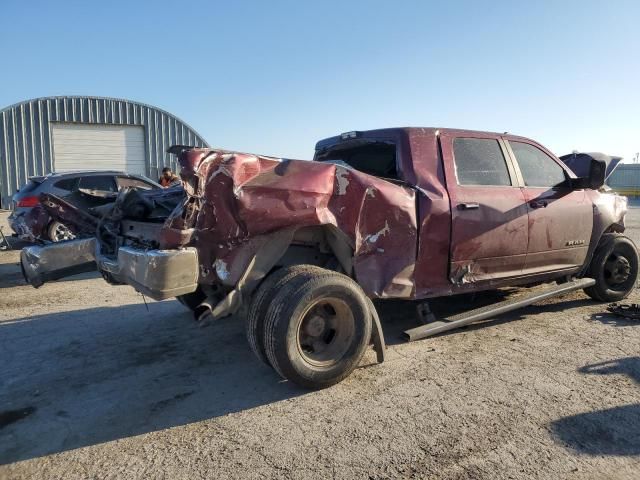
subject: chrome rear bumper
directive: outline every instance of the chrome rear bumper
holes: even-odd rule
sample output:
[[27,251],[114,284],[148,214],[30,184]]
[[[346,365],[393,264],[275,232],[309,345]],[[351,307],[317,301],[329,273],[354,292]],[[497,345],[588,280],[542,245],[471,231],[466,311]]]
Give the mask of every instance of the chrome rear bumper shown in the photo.
[[31,246],[23,248],[20,255],[22,272],[25,279],[28,283],[37,288],[48,282],[80,273],[96,270],[95,253],[96,238],[90,238],[50,244],[43,246]]
[[193,247],[177,250],[144,250],[127,247],[119,248],[116,260],[100,254],[98,244],[95,238],[89,238],[56,243],[45,246],[34,246],[23,248],[21,255],[22,270],[26,281],[35,287],[39,287],[45,282],[88,271],[97,269],[106,276],[117,282],[129,284],[139,291],[157,300],[178,296],[195,291],[198,285],[198,261],[197,250]]

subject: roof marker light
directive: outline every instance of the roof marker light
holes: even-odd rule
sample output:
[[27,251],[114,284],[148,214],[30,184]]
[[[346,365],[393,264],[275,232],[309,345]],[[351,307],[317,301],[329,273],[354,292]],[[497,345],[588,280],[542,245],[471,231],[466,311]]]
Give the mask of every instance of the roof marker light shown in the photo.
[[357,138],[358,134],[358,132],[356,131],[351,131],[343,133],[340,136],[342,140]]

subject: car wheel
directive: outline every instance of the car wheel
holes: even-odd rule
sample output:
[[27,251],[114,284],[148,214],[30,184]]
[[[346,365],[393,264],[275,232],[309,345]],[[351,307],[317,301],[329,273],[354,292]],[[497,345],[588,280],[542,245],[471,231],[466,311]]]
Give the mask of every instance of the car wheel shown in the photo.
[[75,239],[76,237],[67,226],[62,223],[58,221],[52,221],[48,228],[47,232],[49,239],[53,242],[58,242]]
[[292,278],[301,273],[314,271],[323,272],[324,270],[319,267],[311,265],[297,265],[277,269],[264,278],[252,297],[247,315],[245,319],[245,331],[248,342],[252,351],[259,360],[268,365],[271,366],[267,357],[264,344],[264,321],[267,309],[279,290]]
[[597,301],[614,302],[626,298],[634,287],[637,281],[639,260],[636,246],[628,237],[617,234],[607,234],[602,240],[590,264],[588,276],[596,280],[596,284],[585,289],[585,293]]
[[305,388],[317,389],[331,386],[343,380],[355,369],[361,360],[370,341],[372,324],[367,298],[359,286],[347,276],[324,269],[322,272],[303,272],[293,277],[281,287],[267,309],[265,321],[265,350],[270,363],[281,376]]

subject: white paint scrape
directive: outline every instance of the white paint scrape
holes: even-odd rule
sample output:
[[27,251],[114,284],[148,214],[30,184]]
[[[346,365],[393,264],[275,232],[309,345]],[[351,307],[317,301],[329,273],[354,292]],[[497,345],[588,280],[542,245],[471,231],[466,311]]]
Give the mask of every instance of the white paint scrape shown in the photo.
[[380,237],[385,235],[390,232],[390,229],[386,220],[385,222],[385,227],[383,228],[379,231],[377,233],[368,235],[365,240],[371,243],[375,243]]
[[226,280],[230,275],[225,261],[219,259],[215,261],[214,266],[216,270],[217,277],[221,279],[219,280]]
[[336,166],[336,179],[338,190],[338,195],[342,195],[346,194],[346,190],[348,185],[349,185],[349,181],[348,177],[349,173],[346,169],[342,167]]

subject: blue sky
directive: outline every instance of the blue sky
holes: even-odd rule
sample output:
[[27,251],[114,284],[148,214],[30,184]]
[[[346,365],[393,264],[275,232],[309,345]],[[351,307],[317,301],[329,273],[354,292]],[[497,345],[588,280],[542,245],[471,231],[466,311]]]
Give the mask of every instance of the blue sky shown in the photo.
[[0,74],[0,107],[33,97],[70,94],[120,97],[141,101],[166,109],[186,121],[214,146],[298,158],[310,158],[316,140],[344,131],[395,126],[436,126],[512,132],[537,139],[559,155],[574,149],[624,155],[628,161],[640,148],[640,4],[637,0],[504,2],[352,1],[238,1],[234,2],[178,1],[49,1],[0,0],[0,48],[3,58]]

